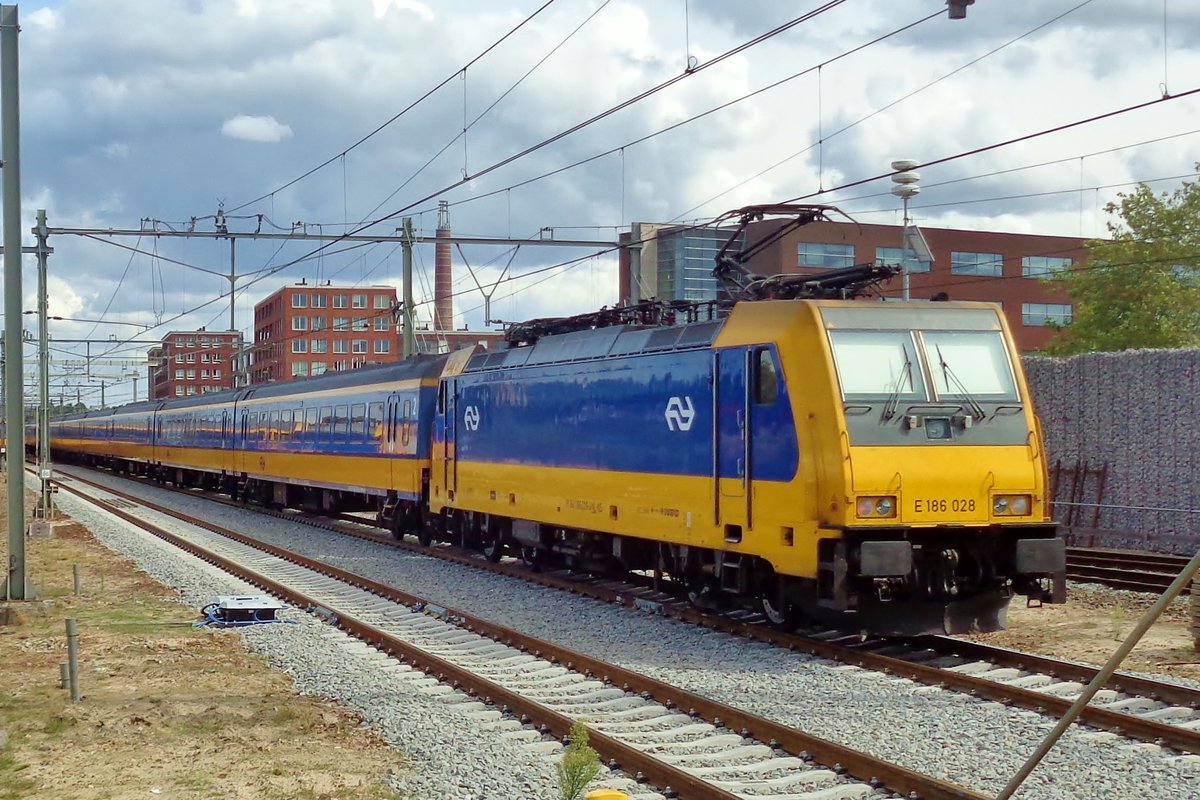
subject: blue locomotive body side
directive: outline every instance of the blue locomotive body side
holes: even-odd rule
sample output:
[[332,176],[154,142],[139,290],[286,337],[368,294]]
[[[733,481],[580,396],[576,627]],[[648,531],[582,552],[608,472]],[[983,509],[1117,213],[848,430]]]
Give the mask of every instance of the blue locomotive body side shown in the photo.
[[[686,351],[646,354],[464,374],[457,379],[456,396],[459,423],[453,429],[457,460],[542,467],[713,478],[715,448],[721,453],[718,466],[720,477],[737,477],[743,470],[740,424],[741,400],[745,395],[744,348],[726,348],[717,362],[713,350],[705,348]],[[799,456],[787,389],[782,386],[777,398],[753,416],[753,436],[762,443],[752,451],[751,472],[760,480],[788,481],[795,475]],[[713,386],[715,362],[721,364],[716,393]],[[714,396],[719,406],[714,416]]]

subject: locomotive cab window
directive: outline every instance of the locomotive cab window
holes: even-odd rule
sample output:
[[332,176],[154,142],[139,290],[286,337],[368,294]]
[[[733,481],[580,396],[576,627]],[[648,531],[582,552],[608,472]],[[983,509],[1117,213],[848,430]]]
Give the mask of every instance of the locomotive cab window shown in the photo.
[[828,333],[844,400],[865,400],[895,398],[919,401],[928,399],[917,348],[910,331],[871,331],[835,330]]
[[776,401],[778,394],[778,373],[773,356],[768,349],[761,349],[756,352],[755,369],[755,403],[760,404],[770,404]]
[[999,331],[924,331],[920,335],[934,390],[938,397],[950,399],[969,397],[991,402],[1014,402],[1018,400],[1013,371],[1002,336]]

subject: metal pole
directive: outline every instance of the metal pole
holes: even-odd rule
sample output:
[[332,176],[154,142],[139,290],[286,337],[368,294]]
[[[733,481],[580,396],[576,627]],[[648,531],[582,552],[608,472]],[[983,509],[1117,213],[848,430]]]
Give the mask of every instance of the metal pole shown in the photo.
[[413,297],[412,290],[412,253],[413,229],[411,217],[404,217],[403,223],[404,240],[402,244],[403,258],[403,271],[402,275],[403,293],[403,322],[402,357],[406,359],[413,355],[415,348]]
[[38,209],[37,214],[37,224],[34,230],[37,238],[36,253],[38,273],[39,366],[38,456],[40,487],[39,506],[42,518],[47,520],[53,517],[50,483],[51,469],[49,423],[49,366],[47,272],[49,251],[45,209]]
[[630,286],[630,304],[638,304],[641,300],[641,286],[642,280],[641,253],[642,223],[631,223],[631,246],[629,252]]
[[68,676],[72,703],[79,703],[80,697],[78,679],[78,636],[75,618],[67,618],[66,623],[66,630],[68,645]]
[[230,269],[229,280],[230,284],[229,329],[231,332],[236,330],[235,319],[235,292],[236,282],[235,259],[235,251],[236,239],[230,238]]
[[1198,551],[1164,593],[1145,614],[1119,647],[1071,706],[1056,726],[998,796],[996,800],[1009,800],[1012,796],[1111,676],[1169,604],[1178,596],[1200,567],[1200,551]]
[[906,301],[910,299],[909,255],[909,245],[907,233],[909,222],[908,207],[909,199],[906,195],[903,199],[902,251],[902,297]]
[[20,218],[21,214],[19,115],[18,9],[16,5],[0,5],[0,137],[2,141],[3,179],[4,300],[6,341],[12,350],[5,362],[6,391],[5,400],[7,427],[7,497],[9,562],[6,581],[6,599],[26,600],[24,479],[22,466],[24,421],[22,364],[23,360],[21,246]]

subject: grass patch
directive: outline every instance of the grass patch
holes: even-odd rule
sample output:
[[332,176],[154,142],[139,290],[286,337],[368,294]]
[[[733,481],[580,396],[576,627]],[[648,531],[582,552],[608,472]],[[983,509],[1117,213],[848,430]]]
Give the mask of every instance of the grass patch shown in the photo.
[[193,773],[180,776],[173,781],[176,787],[194,792],[212,791],[216,788],[211,776],[205,773]]
[[60,734],[73,727],[75,721],[61,716],[57,716],[48,720],[43,727],[43,733],[52,736]]
[[276,708],[271,717],[271,723],[279,727],[296,728],[306,732],[318,725],[318,711],[310,707],[281,706]]
[[24,778],[21,774],[28,766],[17,762],[10,754],[0,753],[0,800],[23,800],[34,787],[34,781]]

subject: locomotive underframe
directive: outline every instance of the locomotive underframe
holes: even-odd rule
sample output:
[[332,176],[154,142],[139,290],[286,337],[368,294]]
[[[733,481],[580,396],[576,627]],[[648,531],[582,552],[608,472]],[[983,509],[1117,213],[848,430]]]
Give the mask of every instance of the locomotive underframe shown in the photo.
[[[246,477],[235,474],[164,466],[131,459],[85,455],[76,458],[84,463],[187,487],[226,492],[236,499],[272,507],[290,507],[326,513],[374,511],[397,537],[410,533],[426,544],[438,539],[482,551],[494,561],[507,551],[533,565],[554,559],[570,567],[599,573],[648,572],[681,586],[696,605],[713,607],[731,602],[751,602],[774,623],[789,627],[804,618],[848,629],[887,630],[899,635],[1002,630],[1007,604],[1014,594],[1026,595],[1033,602],[1062,603],[1065,599],[1065,555],[1053,524],[943,528],[882,528],[831,530],[818,543],[819,569],[816,579],[776,575],[769,561],[757,556],[450,509],[441,514],[428,514],[426,502],[400,499],[392,491],[385,497]],[[428,498],[428,474],[423,493]]]

